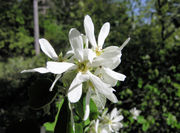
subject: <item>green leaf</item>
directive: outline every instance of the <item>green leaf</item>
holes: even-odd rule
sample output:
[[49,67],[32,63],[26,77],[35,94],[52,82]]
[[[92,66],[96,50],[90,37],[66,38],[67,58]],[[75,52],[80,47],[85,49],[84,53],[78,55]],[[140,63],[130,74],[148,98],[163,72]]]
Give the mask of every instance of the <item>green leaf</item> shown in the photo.
[[96,105],[92,99],[90,99],[90,114],[89,118],[91,121],[97,119],[97,118],[99,114],[99,113],[98,109]]
[[147,131],[149,128],[150,124],[147,122],[145,122],[142,127],[143,131]]
[[60,103],[58,105],[58,111],[56,115],[55,120],[53,123],[48,122],[43,125],[45,126],[47,131],[52,131],[53,132],[55,128],[59,114],[60,111],[64,101],[64,99],[61,99]]
[[70,116],[71,118],[70,114],[71,115],[68,104],[68,99],[66,98],[65,97],[64,102],[62,106],[58,115],[57,121],[56,124],[54,131],[54,133],[73,133],[73,131]]
[[83,123],[82,122],[80,123],[76,123],[75,126],[75,133],[83,133]]
[[30,106],[34,109],[38,109],[43,108],[48,104],[52,103],[56,96],[57,92],[56,93],[55,89],[51,92],[50,93],[49,89],[52,84],[52,80],[51,82],[49,79],[40,79],[38,80],[30,87],[28,91],[29,97],[29,102]]
[[79,121],[80,118],[80,121],[82,121],[84,116],[85,108],[84,109],[85,103],[85,96],[82,96],[80,100],[76,103],[74,105],[76,113],[77,114],[79,118],[78,120],[78,117],[77,120]]
[[178,123],[177,122],[176,116],[172,115],[174,114],[168,113],[168,116],[166,120],[168,125],[172,126],[170,127],[176,127],[174,126]]
[[103,95],[99,93],[98,95],[96,94],[92,94],[91,97],[93,101],[98,109],[98,110],[102,110],[105,106],[106,102],[106,97]]
[[140,77],[138,80],[138,88],[142,88],[143,84],[143,81]]
[[144,124],[146,121],[143,116],[139,116],[138,119],[138,121],[137,122],[141,124]]
[[176,94],[179,98],[180,96],[180,84],[174,82],[174,83],[171,84],[177,89],[177,92]]

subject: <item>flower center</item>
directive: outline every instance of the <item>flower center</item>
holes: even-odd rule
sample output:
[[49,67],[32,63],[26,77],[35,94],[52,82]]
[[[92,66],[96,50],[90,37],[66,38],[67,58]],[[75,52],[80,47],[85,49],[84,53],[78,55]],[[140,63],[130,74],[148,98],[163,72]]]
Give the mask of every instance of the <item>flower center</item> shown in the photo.
[[102,49],[99,48],[101,47],[96,47],[95,51],[96,55],[96,56],[100,56],[102,53]]
[[80,62],[77,63],[78,68],[78,72],[79,71],[83,73],[86,73],[88,69],[89,69],[87,63],[88,63],[87,59],[86,61]]

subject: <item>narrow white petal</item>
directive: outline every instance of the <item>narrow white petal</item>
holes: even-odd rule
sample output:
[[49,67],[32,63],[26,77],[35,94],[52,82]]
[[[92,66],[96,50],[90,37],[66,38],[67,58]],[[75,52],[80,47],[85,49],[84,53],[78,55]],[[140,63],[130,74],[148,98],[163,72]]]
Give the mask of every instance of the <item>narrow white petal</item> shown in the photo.
[[84,82],[88,80],[89,78],[90,77],[86,74],[81,74],[83,73],[79,72],[74,79],[71,84],[69,88],[68,94],[68,98],[70,102],[74,103],[78,101],[79,101],[80,98],[82,94],[82,82]]
[[47,64],[47,69],[52,73],[56,74],[60,74],[68,70],[69,69],[75,67],[73,66],[77,66],[76,65],[72,63],[62,62],[58,62],[48,61]]
[[120,49],[122,50],[127,44],[130,40],[130,37],[121,45]]
[[73,130],[74,133],[75,131],[75,125],[73,113],[72,107],[70,102],[68,102],[69,108],[71,113],[71,117],[69,118],[71,118],[71,122]]
[[69,40],[73,51],[74,50],[82,50],[83,48],[83,40],[81,34],[77,29],[73,28],[72,28],[69,33]]
[[111,124],[108,125],[110,131],[113,132],[115,131],[111,128]]
[[86,101],[85,114],[83,119],[84,121],[88,119],[90,113],[90,109],[89,102],[90,104],[91,91],[89,89],[86,95]]
[[81,35],[83,39],[83,43],[85,44],[84,48],[87,49],[88,47],[88,40],[87,36],[86,36],[83,34],[81,34]]
[[42,38],[43,39],[39,39],[40,46],[42,51],[49,57],[54,60],[58,60],[58,57],[55,51],[51,45],[46,39]]
[[86,15],[84,19],[84,27],[86,35],[88,38],[91,44],[95,49],[97,46],[94,33],[94,25],[92,21],[92,20],[89,15]]
[[105,40],[109,33],[110,29],[110,23],[108,22],[106,22],[102,27],[99,34],[98,39],[98,45],[101,49],[102,48]]
[[111,121],[116,115],[117,117],[118,110],[117,112],[117,108],[114,108],[111,112],[110,117]]
[[49,91],[53,91],[52,90],[54,87],[56,83],[61,76],[61,74],[58,74],[55,79],[50,88]]
[[83,52],[84,48],[83,50],[78,50],[78,49],[74,51],[75,57],[79,62],[80,62],[84,61],[84,57]]
[[50,72],[47,68],[43,67],[38,67],[40,68],[37,68],[26,70],[21,71],[21,73],[32,72],[38,72],[44,74],[42,73],[46,73]]
[[109,68],[107,68],[103,67],[104,72],[112,78],[120,81],[124,81],[126,77],[126,76],[120,73],[118,73],[114,71]]
[[110,85],[103,82],[102,82],[100,78],[96,76],[89,72],[88,73],[90,76],[90,81],[94,84],[92,85],[96,88],[95,89],[99,90],[97,91],[102,94],[107,98],[114,103],[117,103],[118,102],[117,98],[113,93],[114,89],[113,88],[112,89]]

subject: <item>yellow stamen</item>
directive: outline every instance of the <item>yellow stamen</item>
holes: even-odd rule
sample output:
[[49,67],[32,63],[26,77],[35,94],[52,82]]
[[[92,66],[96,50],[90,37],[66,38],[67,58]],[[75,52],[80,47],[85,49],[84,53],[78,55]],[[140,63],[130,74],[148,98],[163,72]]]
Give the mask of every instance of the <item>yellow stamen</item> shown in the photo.
[[95,52],[97,56],[100,56],[102,54],[102,50],[98,47],[96,47]]

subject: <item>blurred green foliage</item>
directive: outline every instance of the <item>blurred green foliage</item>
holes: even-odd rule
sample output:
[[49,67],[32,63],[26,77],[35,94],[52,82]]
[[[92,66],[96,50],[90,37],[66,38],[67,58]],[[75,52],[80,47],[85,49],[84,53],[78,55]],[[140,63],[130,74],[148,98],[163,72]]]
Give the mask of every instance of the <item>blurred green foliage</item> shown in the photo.
[[[57,53],[64,52],[69,49],[68,34],[70,28],[76,28],[84,34],[83,23],[83,18],[87,13],[91,16],[95,25],[95,35],[97,36],[102,24],[108,21],[111,25],[111,31],[105,42],[105,46],[112,45],[120,46],[130,35],[132,41],[122,50],[122,62],[117,70],[127,76],[125,82],[121,82],[115,87],[117,96],[119,100],[118,105],[108,104],[110,108],[116,107],[122,109],[122,112],[125,117],[124,122],[124,127],[120,132],[126,133],[133,132],[146,132],[150,133],[159,132],[163,132],[172,133],[179,132],[180,128],[180,64],[179,56],[180,50],[180,4],[175,0],[149,0],[151,1],[125,0],[116,1],[110,0],[52,0],[45,3],[39,2],[39,16],[40,36],[50,41]],[[28,102],[29,98],[27,94],[28,89],[38,78],[47,77],[51,79],[53,75],[43,75],[35,73],[27,74],[19,74],[22,70],[45,65],[47,58],[43,55],[33,57],[35,54],[33,45],[33,12],[32,1],[26,0],[18,0],[6,1],[0,0],[0,81],[0,127],[4,128],[17,121],[21,121],[30,117],[37,120],[42,124],[51,118],[55,118],[56,110],[50,109],[50,114],[43,115],[42,110],[34,112],[29,109]],[[132,119],[131,114],[127,112],[134,107],[142,111],[137,121]],[[44,14],[43,7],[48,6]],[[55,107],[54,102],[51,106]]]

